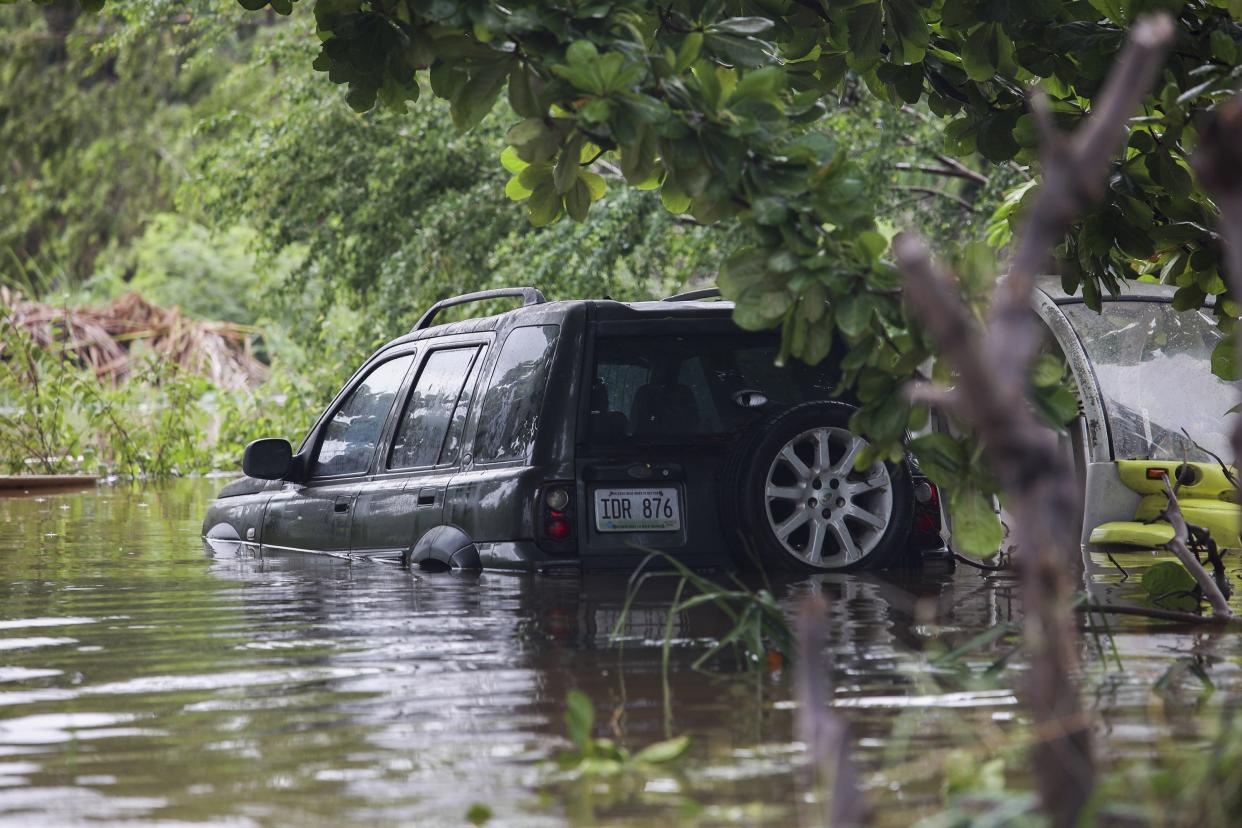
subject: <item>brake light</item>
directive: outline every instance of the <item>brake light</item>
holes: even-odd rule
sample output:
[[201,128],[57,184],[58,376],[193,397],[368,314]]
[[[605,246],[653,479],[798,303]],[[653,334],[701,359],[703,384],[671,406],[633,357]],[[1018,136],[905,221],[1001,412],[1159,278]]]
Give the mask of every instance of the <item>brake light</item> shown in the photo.
[[570,534],[572,528],[568,520],[566,520],[562,513],[553,511],[549,520],[545,525],[545,531],[548,537],[554,540],[565,540]]

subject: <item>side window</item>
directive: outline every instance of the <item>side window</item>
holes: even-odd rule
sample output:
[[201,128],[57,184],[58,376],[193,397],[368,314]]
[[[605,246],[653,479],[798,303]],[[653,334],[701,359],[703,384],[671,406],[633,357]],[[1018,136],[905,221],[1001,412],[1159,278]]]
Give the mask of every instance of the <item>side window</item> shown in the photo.
[[485,463],[527,458],[536,433],[538,415],[542,405],[549,367],[559,330],[557,326],[528,326],[514,328],[506,338],[493,371],[490,385],[483,400],[475,444],[476,461]]
[[456,463],[460,453],[465,424],[477,384],[483,361],[484,351],[480,350],[479,354],[475,360],[453,413],[448,432],[439,460],[440,464]]
[[324,434],[312,471],[313,477],[361,473],[367,471],[385,422],[404,378],[413,360],[413,355],[406,355],[382,363],[373,369],[338,408],[324,429]]
[[478,347],[435,350],[427,358],[409,396],[395,435],[389,459],[388,468],[398,469],[431,466],[437,463],[467,375]]

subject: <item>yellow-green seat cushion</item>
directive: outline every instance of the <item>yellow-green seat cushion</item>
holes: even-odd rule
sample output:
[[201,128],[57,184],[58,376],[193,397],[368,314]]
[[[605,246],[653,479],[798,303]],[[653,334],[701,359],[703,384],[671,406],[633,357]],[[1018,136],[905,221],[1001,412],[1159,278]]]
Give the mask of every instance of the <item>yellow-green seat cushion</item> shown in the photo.
[[1149,524],[1136,521],[1114,521],[1102,524],[1093,529],[1090,536],[1090,542],[1096,544],[1113,544],[1152,548],[1162,546],[1171,541],[1174,535],[1172,526],[1167,523],[1157,523]]

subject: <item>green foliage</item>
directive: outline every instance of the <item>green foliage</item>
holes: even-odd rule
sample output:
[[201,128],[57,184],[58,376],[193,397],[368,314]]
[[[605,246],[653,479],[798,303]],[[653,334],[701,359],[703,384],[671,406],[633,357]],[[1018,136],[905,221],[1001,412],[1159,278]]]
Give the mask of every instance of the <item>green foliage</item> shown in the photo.
[[992,498],[977,489],[966,487],[955,487],[950,496],[949,505],[953,520],[954,547],[965,553],[982,557],[991,557],[999,551],[1003,538],[1003,530]]
[[23,329],[6,319],[0,329],[0,458],[9,473],[35,472],[48,474],[103,471],[137,477],[160,477],[210,469],[211,459],[201,440],[208,426],[200,404],[209,384],[152,355],[142,364],[138,379],[113,387],[99,381],[90,369],[78,365],[64,348],[43,348]]
[[574,776],[591,777],[646,776],[659,766],[674,762],[682,757],[690,748],[690,737],[680,736],[651,744],[634,753],[610,739],[592,737],[595,715],[594,702],[579,690],[568,692],[564,717],[568,736],[573,745],[573,749],[561,752],[556,760],[562,770],[570,772]]
[[[675,578],[677,582],[675,597],[667,611],[668,622],[664,644],[664,668],[667,673],[672,639],[671,621],[680,613],[701,605],[711,605],[724,614],[730,622],[728,631],[693,662],[692,669],[699,669],[727,650],[734,652],[740,668],[749,670],[766,668],[769,653],[779,654],[781,663],[792,663],[795,653],[793,632],[788,619],[768,589],[751,590],[734,577],[735,587],[722,586],[688,568],[678,559],[654,550],[636,569],[631,578],[625,601],[611,635],[613,642],[619,641],[633,603],[644,585],[655,578]],[[669,570],[650,570],[650,566],[657,561]],[[692,592],[683,599],[688,589]]]
[[1003,540],[1003,530],[991,493],[996,485],[981,464],[979,450],[971,451],[963,440],[940,432],[933,432],[910,440],[910,448],[917,458],[920,470],[946,495],[953,520],[954,547],[965,553],[989,559],[999,551]]
[[281,286],[298,259],[294,248],[260,265],[253,252],[258,234],[242,224],[215,232],[179,214],[161,213],[148,216],[144,233],[129,245],[106,256],[93,274],[74,295],[75,299],[95,302],[111,300],[135,290],[151,302],[166,307],[175,306],[194,318],[252,324],[267,316],[265,299],[271,291]]
[[1194,611],[1198,608],[1197,584],[1193,576],[1179,563],[1172,561],[1161,561],[1148,568],[1143,574],[1141,583],[1151,603],[1168,608],[1189,611]]
[[38,12],[24,5],[0,7],[0,146],[5,147],[0,187],[0,282],[17,285],[35,297],[51,290],[75,287],[91,275],[98,255],[141,234],[147,214],[169,207],[176,182],[183,174],[192,119],[221,66],[205,63],[187,64],[178,53],[185,43],[182,31],[172,27],[150,30],[145,37],[118,44],[108,40],[114,12],[108,10],[109,27],[78,19],[72,3],[56,2]]

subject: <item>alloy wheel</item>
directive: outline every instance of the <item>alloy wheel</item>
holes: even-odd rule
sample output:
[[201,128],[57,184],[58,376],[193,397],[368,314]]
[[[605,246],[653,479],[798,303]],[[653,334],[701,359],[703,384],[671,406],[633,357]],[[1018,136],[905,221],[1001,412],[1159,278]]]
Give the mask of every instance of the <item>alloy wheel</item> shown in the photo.
[[876,548],[889,525],[893,506],[893,486],[887,467],[880,460],[860,472],[854,469],[855,461],[867,442],[846,429],[826,426],[804,431],[787,442],[777,454],[768,471],[765,486],[765,511],[770,529],[787,552],[802,562],[818,568],[838,568],[860,561]]

